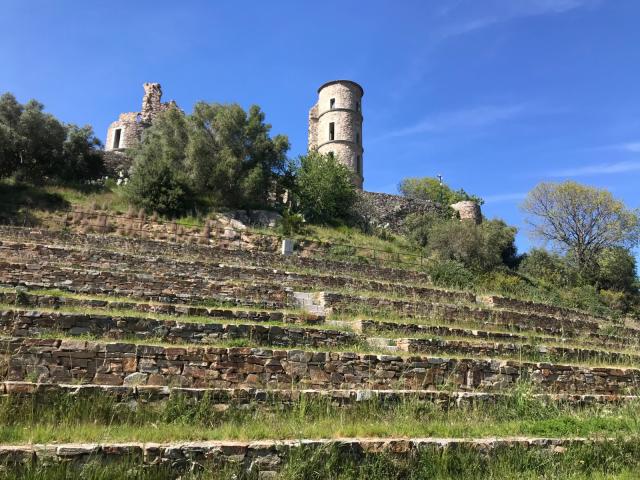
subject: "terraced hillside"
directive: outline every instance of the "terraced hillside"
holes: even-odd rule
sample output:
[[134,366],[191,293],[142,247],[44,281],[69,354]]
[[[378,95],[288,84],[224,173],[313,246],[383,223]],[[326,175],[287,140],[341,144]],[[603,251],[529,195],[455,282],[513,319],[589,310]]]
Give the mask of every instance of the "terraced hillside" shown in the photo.
[[341,262],[320,257],[287,256],[107,235],[82,235],[43,230],[0,228],[0,472],[3,478],[527,478],[636,478],[640,467],[638,388],[640,381],[640,324],[617,322],[578,311],[499,297],[484,297],[433,288],[426,273],[376,264]]

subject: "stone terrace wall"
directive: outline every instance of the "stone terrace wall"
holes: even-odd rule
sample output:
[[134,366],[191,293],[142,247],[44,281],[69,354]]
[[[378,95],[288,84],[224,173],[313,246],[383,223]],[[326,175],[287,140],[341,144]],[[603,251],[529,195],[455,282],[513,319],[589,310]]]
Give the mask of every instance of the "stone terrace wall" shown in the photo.
[[0,465],[15,467],[21,465],[64,463],[80,468],[85,464],[98,462],[112,465],[118,462],[134,462],[145,466],[169,464],[176,471],[188,471],[206,466],[217,466],[227,464],[237,465],[260,480],[274,479],[294,449],[302,449],[310,455],[316,455],[320,452],[339,450],[341,454],[358,459],[369,453],[375,454],[383,452],[399,458],[415,455],[424,450],[437,451],[465,448],[481,452],[491,452],[495,455],[499,454],[496,450],[511,449],[517,447],[528,449],[545,449],[560,453],[566,447],[594,442],[583,438],[552,439],[548,438],[526,438],[478,440],[468,439],[343,439],[337,440],[269,440],[249,442],[233,441],[217,441],[164,444],[153,443],[40,445],[0,446]]
[[133,338],[153,338],[157,341],[173,343],[187,342],[194,343],[211,343],[222,340],[245,339],[260,345],[330,347],[353,344],[359,339],[355,334],[338,330],[282,327],[271,325],[202,323],[147,319],[135,317],[53,312],[38,312],[19,310],[0,310],[0,331],[9,336],[30,337],[46,334],[73,335],[95,335],[101,337],[120,339]]
[[362,278],[355,278],[347,276],[297,273],[271,268],[230,265],[193,260],[189,262],[163,258],[161,262],[159,257],[137,255],[93,249],[80,249],[45,245],[4,242],[0,241],[0,255],[4,260],[19,263],[50,263],[58,264],[62,262],[67,266],[76,265],[85,269],[97,269],[101,270],[138,272],[143,273],[151,272],[210,279],[218,281],[233,280],[244,280],[278,282],[294,288],[350,288],[362,290],[387,292],[397,295],[417,295],[423,298],[436,298],[443,301],[475,303],[475,295],[469,293],[448,291],[435,288],[383,282]]
[[624,394],[640,386],[640,370],[602,367],[595,368],[537,363],[472,359],[450,359],[420,356],[405,357],[386,355],[290,350],[271,350],[258,348],[166,347],[120,343],[101,343],[71,340],[39,339],[0,339],[0,348],[8,363],[8,380],[24,380],[35,376],[39,382],[70,383],[79,381],[96,384],[119,385],[130,383],[138,384],[225,388],[236,387],[283,388],[297,386],[316,389],[352,389],[359,388],[382,389],[434,389],[447,385],[460,390],[498,391],[512,386],[521,379],[528,379],[537,387],[548,392],[607,394]]
[[[374,297],[366,297],[324,292],[323,303],[326,313],[361,313],[365,314],[380,313],[394,313],[407,318],[434,318],[444,322],[469,322],[504,326],[524,330],[532,330],[557,335],[573,336],[578,332],[598,332],[600,326],[597,322],[581,320],[563,319],[537,314],[502,310],[483,309],[461,305],[451,305],[405,300],[397,300]],[[635,335],[640,334],[636,330],[631,330]]]
[[20,293],[14,292],[0,292],[0,303],[15,305],[22,307],[28,306],[37,307],[57,308],[82,307],[118,310],[130,310],[147,313],[181,316],[199,316],[238,321],[265,322],[276,322],[296,324],[322,324],[326,319],[321,315],[287,313],[272,311],[230,310],[227,309],[180,304],[167,304],[132,302],[77,298],[61,296],[35,294],[21,289]]
[[282,286],[256,283],[250,284],[238,284],[210,281],[197,277],[182,279],[177,275],[146,274],[85,270],[79,270],[35,264],[16,264],[0,262],[0,284],[19,286],[35,286],[45,288],[57,288],[73,292],[129,296],[168,303],[182,302],[201,303],[208,299],[239,305],[253,305],[271,308],[286,308],[288,293]]
[[521,300],[492,295],[487,295],[478,297],[479,301],[494,308],[498,308],[532,312],[580,320],[591,321],[597,320],[605,322],[609,320],[604,317],[601,317],[574,309],[554,306],[541,303],[536,303],[531,301]]
[[576,348],[549,346],[543,345],[539,346],[527,344],[481,342],[470,342],[462,340],[450,340],[423,338],[419,339],[413,338],[403,338],[397,340],[396,344],[399,351],[414,353],[422,353],[446,355],[463,355],[478,356],[488,358],[504,357],[513,358],[524,356],[530,359],[558,361],[587,362],[592,361],[613,362],[636,365],[640,363],[640,355],[585,348]]
[[305,256],[303,251],[299,255],[283,256],[272,251],[259,250],[250,252],[233,248],[229,249],[211,245],[202,245],[109,235],[77,234],[45,229],[35,229],[0,226],[0,238],[43,243],[57,242],[62,244],[115,250],[123,252],[134,252],[138,254],[148,254],[164,258],[195,258],[209,262],[219,262],[279,268],[295,267],[301,269],[310,269],[343,275],[346,273],[367,278],[379,278],[391,282],[409,282],[419,285],[429,284],[430,280],[427,273],[414,270],[392,268],[393,264],[357,263]]

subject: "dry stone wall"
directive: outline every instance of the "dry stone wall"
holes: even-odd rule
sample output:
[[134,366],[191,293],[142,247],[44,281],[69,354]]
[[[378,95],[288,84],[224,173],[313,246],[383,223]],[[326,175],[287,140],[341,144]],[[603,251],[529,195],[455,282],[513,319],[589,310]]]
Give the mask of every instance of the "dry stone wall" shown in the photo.
[[640,384],[640,370],[627,368],[592,367],[510,361],[441,358],[429,356],[402,356],[294,350],[274,350],[258,348],[170,347],[124,343],[103,343],[72,340],[7,338],[0,341],[0,348],[8,363],[8,380],[18,381],[36,377],[39,382],[69,383],[78,382],[112,385],[128,384],[228,388],[236,387],[281,388],[295,386],[317,389],[437,389],[446,385],[459,390],[499,391],[513,386],[516,382],[526,379],[539,389],[552,393],[627,394],[636,390]]
[[427,450],[437,452],[463,448],[496,455],[513,448],[545,450],[559,454],[570,446],[591,444],[595,441],[584,438],[545,438],[475,439],[407,439],[403,438],[371,439],[344,438],[337,440],[269,440],[249,442],[235,441],[217,441],[164,444],[154,443],[130,443],[122,444],[110,443],[50,445],[39,444],[12,446],[0,446],[0,464],[10,467],[45,464],[67,463],[80,467],[89,463],[113,464],[119,462],[133,462],[139,465],[170,465],[174,473],[198,470],[204,466],[212,467],[230,464],[240,466],[243,471],[261,480],[274,479],[294,450],[303,450],[298,455],[316,455],[330,451],[358,459],[368,454],[384,453],[399,458],[406,458]]
[[162,342],[204,344],[239,339],[250,340],[258,345],[332,347],[354,344],[359,339],[355,334],[338,330],[285,327],[273,325],[205,323],[170,321],[135,317],[53,312],[14,310],[0,310],[0,330],[5,336],[36,337],[45,334],[72,335],[94,335],[100,337],[119,339],[136,338],[151,338]]

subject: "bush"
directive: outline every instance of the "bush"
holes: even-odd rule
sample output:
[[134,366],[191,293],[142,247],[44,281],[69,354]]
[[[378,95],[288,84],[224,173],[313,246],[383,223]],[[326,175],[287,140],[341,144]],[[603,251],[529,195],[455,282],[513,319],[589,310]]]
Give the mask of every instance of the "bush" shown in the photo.
[[465,289],[474,287],[476,279],[474,274],[461,263],[453,260],[446,260],[442,261],[432,261],[427,266],[427,270],[434,285],[447,288]]
[[447,220],[433,223],[429,230],[427,248],[430,255],[439,260],[449,260],[459,262],[467,268],[476,272],[487,272],[502,266],[513,266],[517,261],[515,242],[516,229],[499,220],[484,221],[480,226],[468,221]]
[[483,290],[501,295],[521,298],[525,298],[529,296],[531,287],[524,279],[511,271],[496,271],[484,275],[479,282]]
[[134,165],[134,172],[126,188],[126,195],[131,203],[149,213],[154,211],[167,216],[177,216],[184,213],[193,206],[193,195],[183,174],[178,171],[165,161],[161,160],[146,159]]
[[542,281],[547,284],[557,287],[575,286],[577,282],[577,273],[561,256],[542,249],[534,249],[524,255],[518,269],[519,273]]
[[627,249],[616,247],[603,250],[599,255],[597,261],[597,271],[595,281],[596,285],[600,288],[622,292],[638,293],[636,282],[636,261],[634,256]]
[[352,208],[357,198],[356,188],[353,182],[353,174],[351,170],[340,162],[332,155],[324,155],[312,152],[299,158],[299,162],[295,169],[295,196],[297,205],[307,221],[322,224],[333,224],[350,221],[352,215]]

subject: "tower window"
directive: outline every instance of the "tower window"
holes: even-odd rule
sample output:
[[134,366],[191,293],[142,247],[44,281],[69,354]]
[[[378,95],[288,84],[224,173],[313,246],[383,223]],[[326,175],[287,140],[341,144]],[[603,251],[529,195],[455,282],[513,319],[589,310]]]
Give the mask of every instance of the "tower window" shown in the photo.
[[121,136],[121,129],[119,128],[117,129],[116,129],[114,133],[113,148],[116,149],[120,148]]
[[329,124],[329,140],[331,141],[335,139],[335,124],[336,123],[332,122],[330,123]]
[[361,155],[358,155],[357,158],[357,173],[360,175],[362,175],[362,159]]
[[335,98],[331,98],[330,101],[330,108],[332,111],[335,107]]
[[359,113],[361,109],[361,105],[360,101],[357,101],[356,104],[356,109]]
[[359,144],[360,142],[360,136],[359,132],[356,132],[356,143]]

